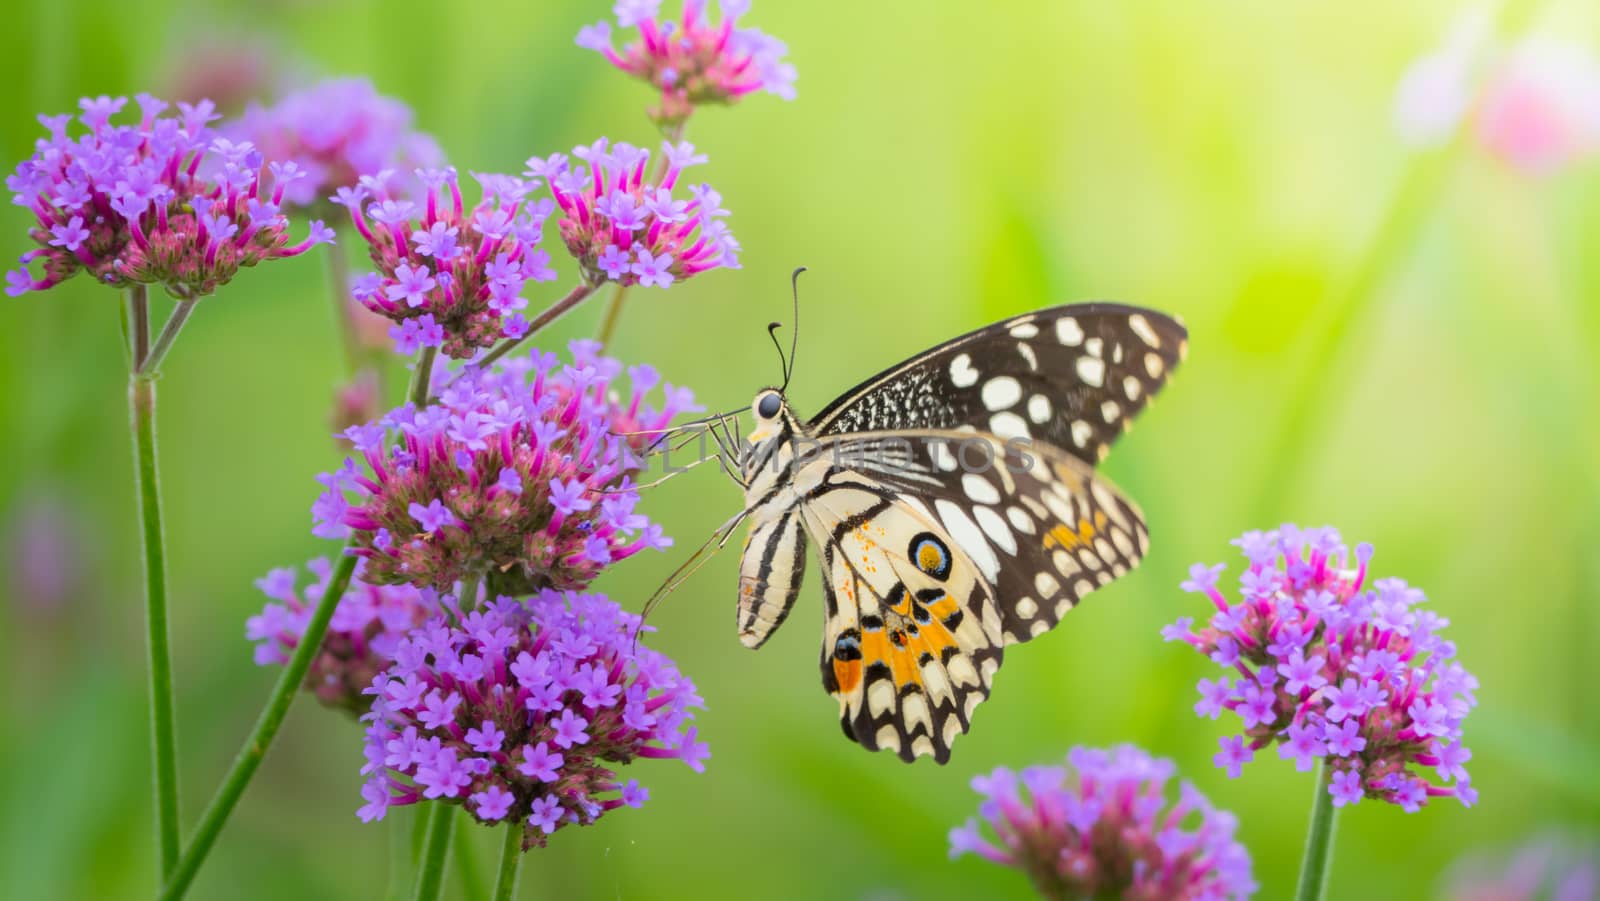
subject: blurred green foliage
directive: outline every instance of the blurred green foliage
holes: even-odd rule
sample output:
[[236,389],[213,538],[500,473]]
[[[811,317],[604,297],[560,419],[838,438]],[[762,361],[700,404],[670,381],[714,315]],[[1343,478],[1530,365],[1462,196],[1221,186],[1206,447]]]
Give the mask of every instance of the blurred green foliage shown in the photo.
[[[524,898],[967,898],[1025,894],[1023,878],[972,860],[946,861],[946,830],[973,812],[972,773],[1058,759],[1070,745],[1132,741],[1177,760],[1184,775],[1239,818],[1267,899],[1290,893],[1312,790],[1310,778],[1268,754],[1231,782],[1209,764],[1222,725],[1192,716],[1193,682],[1212,666],[1156,637],[1160,625],[1198,608],[1175,588],[1189,562],[1233,559],[1230,536],[1287,519],[1333,525],[1378,547],[1375,569],[1425,587],[1483,688],[1467,729],[1480,808],[1439,803],[1416,815],[1368,802],[1342,815],[1331,883],[1334,898],[1428,898],[1449,861],[1477,847],[1512,844],[1550,825],[1600,826],[1600,718],[1592,696],[1600,574],[1600,302],[1600,173],[1593,164],[1534,180],[1466,149],[1395,255],[1324,379],[1289,397],[1411,161],[1389,128],[1390,91],[1407,62],[1433,45],[1453,14],[1452,2],[1303,4],[1166,0],[1138,3],[767,3],[750,20],[789,42],[800,76],[797,103],[764,96],[698,115],[689,127],[744,244],[744,269],[633,296],[611,352],[654,364],[717,410],[740,404],[779,373],[763,325],[788,313],[787,272],[807,264],[795,404],[810,411],[881,366],[999,316],[1078,299],[1117,298],[1181,314],[1192,328],[1190,362],[1104,466],[1146,509],[1155,546],[1141,570],[1097,594],[1053,634],[1014,652],[950,766],[908,765],[845,743],[818,682],[815,573],[791,625],[755,656],[734,640],[734,554],[719,557],[659,611],[655,641],[702,684],[713,761],[703,777],[671,763],[639,765],[652,802],[559,837],[525,862]],[[82,586],[63,602],[43,606],[11,592],[0,606],[7,739],[0,744],[0,894],[12,898],[145,898],[155,882],[135,522],[116,296],[82,279],[0,309],[0,513],[46,500],[77,516]],[[13,9],[0,39],[0,144],[7,167],[30,152],[36,112],[72,110],[78,95],[161,90],[201,54],[256,44],[272,64],[303,74],[363,74],[410,103],[461,169],[519,171],[521,161],[597,137],[649,142],[648,91],[572,45],[577,27],[606,15],[608,3],[191,2],[39,0]],[[337,462],[326,418],[341,363],[315,256],[250,272],[201,307],[166,366],[161,414],[186,824],[215,786],[274,676],[252,664],[242,622],[263,602],[250,583],[269,569],[336,550],[308,536],[312,476]],[[358,824],[359,729],[303,700],[195,886],[198,898],[379,897],[410,823]],[[645,503],[680,544],[608,574],[598,586],[634,605],[739,502],[735,487],[705,468],[656,489]],[[1281,492],[1260,496],[1278,424],[1300,407]],[[1600,32],[1591,4],[1555,4],[1546,24],[1594,39]],[[601,312],[597,301],[552,328],[547,344],[592,334]],[[467,851],[485,883],[499,836],[474,828]],[[26,249],[23,211],[0,213],[7,255]]]

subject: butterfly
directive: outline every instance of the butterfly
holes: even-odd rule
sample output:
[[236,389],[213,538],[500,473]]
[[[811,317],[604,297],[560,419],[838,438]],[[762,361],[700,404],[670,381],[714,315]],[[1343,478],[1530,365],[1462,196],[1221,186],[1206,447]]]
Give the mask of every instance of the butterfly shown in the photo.
[[793,412],[785,393],[793,366],[793,349],[785,363],[784,386],[761,389],[750,408],[756,422],[731,473],[745,489],[745,508],[712,537],[725,544],[740,521],[749,521],[740,567],[737,622],[741,643],[757,649],[783,624],[798,597],[809,552],[815,554],[824,580],[824,635],[819,663],[824,687],[838,702],[843,733],[869,750],[892,750],[908,763],[925,754],[947,763],[954,738],[968,731],[1008,647],[1043,635],[1088,593],[1133,569],[1148,550],[1149,536],[1139,509],[1094,469],[1184,357],[1188,333],[1179,321],[1158,312],[1108,302],[1055,307],[1014,317],[945,342],[869,378],[805,422]]

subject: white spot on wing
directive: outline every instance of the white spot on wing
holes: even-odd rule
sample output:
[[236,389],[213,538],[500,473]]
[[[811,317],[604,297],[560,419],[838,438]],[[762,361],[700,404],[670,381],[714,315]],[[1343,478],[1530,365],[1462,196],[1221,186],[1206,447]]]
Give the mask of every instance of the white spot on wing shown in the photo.
[[1129,317],[1128,323],[1132,331],[1149,346],[1159,348],[1160,344],[1159,336],[1146,318],[1140,314],[1135,314]]
[[953,683],[958,686],[965,685],[979,685],[978,673],[972,667],[969,657],[959,655],[952,658],[947,665],[946,669]]
[[1129,375],[1124,377],[1123,384],[1125,394],[1129,401],[1137,401],[1141,394],[1142,390],[1142,386],[1136,376]]
[[1071,317],[1065,317],[1056,321],[1056,334],[1060,343],[1067,346],[1077,346],[1084,340],[1085,334],[1075,319]]
[[895,693],[893,681],[885,679],[880,679],[874,682],[868,693],[868,704],[870,712],[875,716],[887,711],[892,705]]
[[878,732],[876,736],[876,742],[880,748],[896,751],[900,750],[900,741],[899,736],[893,725],[884,725]]
[[1158,354],[1150,352],[1145,354],[1145,367],[1147,372],[1151,378],[1159,378],[1162,374],[1164,370],[1164,362]]
[[1002,412],[990,417],[990,432],[1003,440],[1008,440],[1014,438],[1030,438],[1031,434],[1025,421],[1019,416],[1010,412]]
[[1102,403],[1102,416],[1107,423],[1115,422],[1120,415],[1120,407],[1115,401],[1107,400]]
[[1038,366],[1036,354],[1028,343],[1020,343],[1016,346],[1018,351],[1028,365],[1030,371],[1037,371]]
[[985,506],[975,508],[973,512],[976,519],[980,526],[995,544],[1010,554],[1015,554],[1017,550],[1015,539],[1004,520],[993,508]]
[[999,563],[982,531],[967,515],[961,507],[943,498],[936,500],[935,505],[941,519],[957,545],[984,574],[991,583],[995,580],[999,571]]
[[1035,577],[1034,583],[1036,591],[1044,598],[1053,597],[1060,588],[1060,582],[1047,572],[1040,572]]
[[1103,354],[1103,339],[1096,337],[1087,340],[1084,345],[1084,349],[1088,354],[1097,358],[1101,358]]
[[947,472],[953,472],[958,468],[959,462],[954,453],[946,442],[939,441],[929,443],[929,452],[931,460],[938,469]]
[[1035,337],[1039,332],[1037,326],[1030,322],[1024,322],[1013,326],[1010,330],[1010,334],[1014,337],[1020,339],[1027,339]]
[[1000,498],[999,491],[992,483],[982,476],[976,473],[969,472],[962,476],[962,486],[967,495],[971,500],[983,504],[992,504],[998,502]]
[[1071,432],[1074,443],[1081,448],[1087,446],[1087,443],[1093,435],[1093,427],[1085,420],[1074,420],[1071,426]]
[[1041,394],[1035,394],[1029,400],[1027,408],[1029,418],[1036,424],[1044,424],[1049,420],[1053,412],[1049,399]]
[[977,382],[979,375],[978,371],[973,367],[970,355],[963,353],[954,358],[951,362],[949,371],[951,380],[954,385],[962,388],[969,387]]
[[1038,637],[1048,631],[1050,627],[1050,623],[1041,619],[1032,623],[1029,629],[1030,637]]
[[1020,616],[1026,619],[1031,619],[1038,613],[1038,604],[1030,597],[1024,597],[1017,601],[1014,607],[1015,612]]
[[991,379],[985,383],[981,391],[982,400],[989,411],[997,411],[1010,408],[1020,400],[1022,394],[1021,387],[1015,378],[1008,376],[1000,376]]
[[1078,358],[1076,362],[1076,371],[1080,379],[1087,384],[1094,387],[1102,386],[1105,373],[1105,363],[1100,359],[1086,355]]
[[1035,533],[1035,527],[1032,519],[1022,508],[1011,506],[1006,509],[1006,515],[1012,526],[1018,531],[1030,535]]

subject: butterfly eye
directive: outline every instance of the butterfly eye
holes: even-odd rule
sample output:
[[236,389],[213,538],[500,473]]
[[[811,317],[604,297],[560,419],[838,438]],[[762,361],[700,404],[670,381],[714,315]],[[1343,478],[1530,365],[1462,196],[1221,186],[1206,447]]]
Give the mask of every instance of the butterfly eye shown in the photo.
[[771,419],[777,416],[781,408],[782,402],[780,396],[775,392],[769,392],[759,399],[756,406],[756,412],[762,419]]

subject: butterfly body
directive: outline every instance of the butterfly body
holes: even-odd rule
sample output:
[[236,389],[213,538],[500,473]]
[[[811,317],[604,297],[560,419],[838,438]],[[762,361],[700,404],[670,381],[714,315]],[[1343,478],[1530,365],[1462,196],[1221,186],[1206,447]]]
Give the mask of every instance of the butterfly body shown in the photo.
[[1084,304],[1029,313],[954,339],[874,376],[806,423],[795,417],[780,389],[764,389],[751,407],[758,423],[741,464],[749,528],[740,568],[738,623],[741,642],[756,649],[784,622],[799,593],[810,547],[824,576],[825,628],[820,662],[824,686],[839,702],[843,732],[869,749],[891,749],[908,762],[926,754],[946,762],[955,737],[969,730],[974,709],[986,698],[1006,647],[1042,635],[1086,594],[1138,565],[1149,539],[1137,508],[1094,471],[1094,466],[1183,355],[1186,333],[1176,321],[1151,311],[1108,304]]

